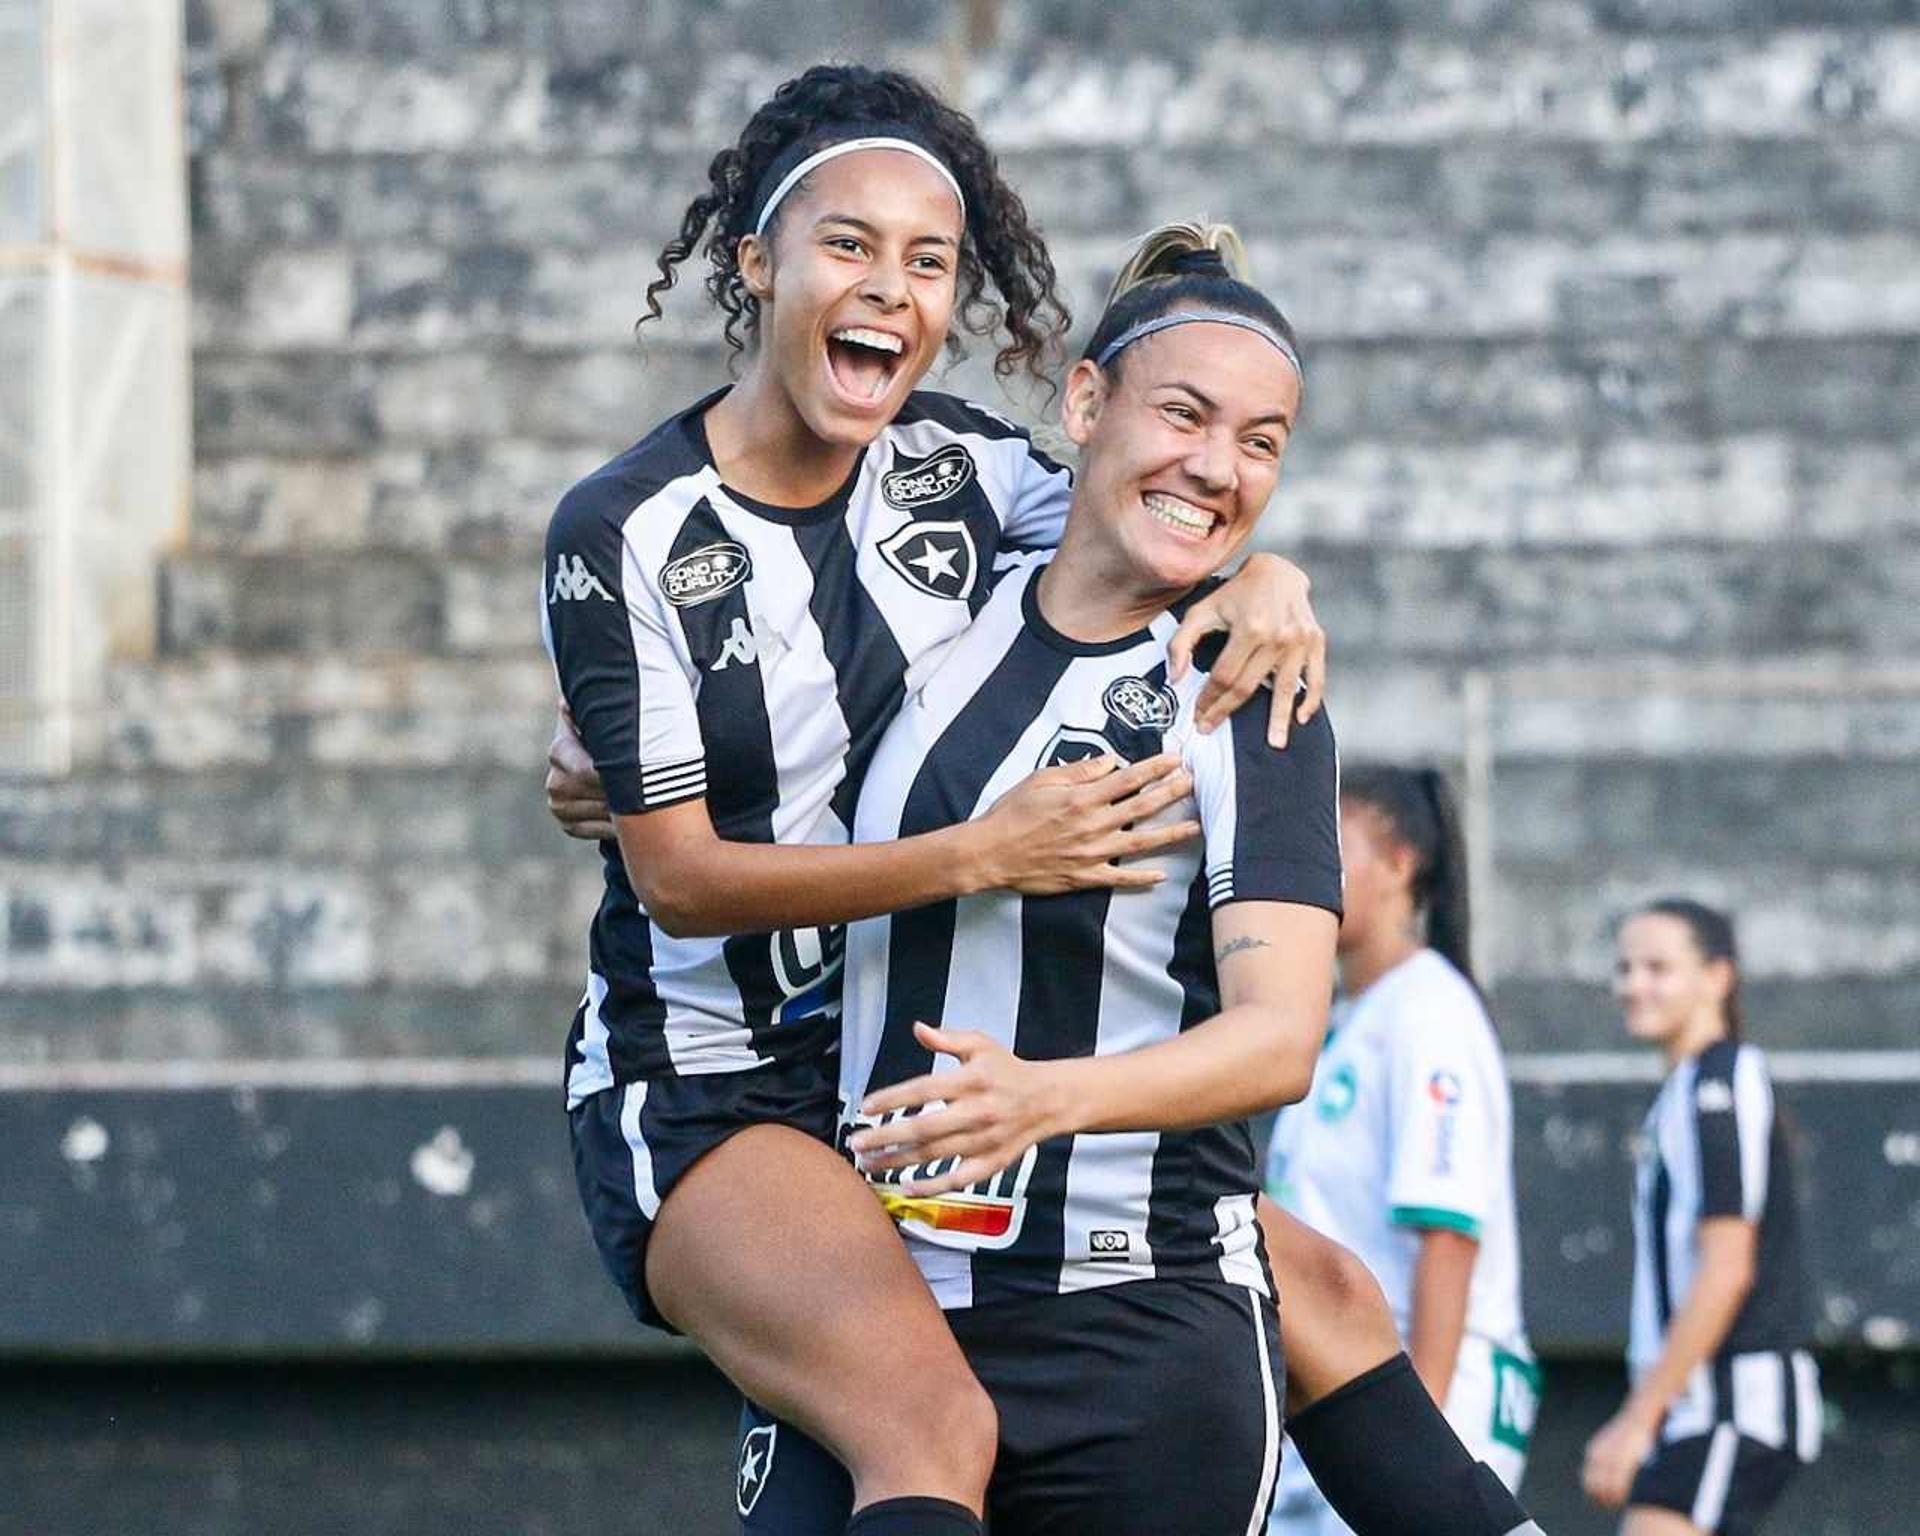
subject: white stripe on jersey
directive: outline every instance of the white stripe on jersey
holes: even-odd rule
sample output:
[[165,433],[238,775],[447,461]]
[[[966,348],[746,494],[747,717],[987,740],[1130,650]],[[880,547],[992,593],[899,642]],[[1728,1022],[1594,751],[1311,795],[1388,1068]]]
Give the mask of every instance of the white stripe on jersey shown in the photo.
[[1741,1196],[1743,1212],[1749,1220],[1759,1221],[1767,1205],[1771,1126],[1774,1114],[1774,1095],[1757,1051],[1742,1049],[1737,1058],[1733,1077],[1734,1111],[1738,1121],[1741,1171]]
[[1271,1298],[1266,1271],[1261,1259],[1262,1252],[1255,1195],[1222,1196],[1215,1204],[1216,1242],[1221,1252],[1220,1271],[1221,1279],[1250,1288],[1262,1297]]
[[569,1103],[577,1103],[590,1095],[614,1084],[614,1076],[609,1058],[609,1033],[600,1012],[608,992],[607,979],[590,969],[582,1006],[582,1037],[578,1047],[579,1059],[568,1073],[567,1092]]
[[1790,1357],[1796,1410],[1796,1454],[1803,1463],[1812,1463],[1820,1454],[1824,1425],[1824,1414],[1817,1367],[1810,1354],[1803,1350],[1795,1350]]

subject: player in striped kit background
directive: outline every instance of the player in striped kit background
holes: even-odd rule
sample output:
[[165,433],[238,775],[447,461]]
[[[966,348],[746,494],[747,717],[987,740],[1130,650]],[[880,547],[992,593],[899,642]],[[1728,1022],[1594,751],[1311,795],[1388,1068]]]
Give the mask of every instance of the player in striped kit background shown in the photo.
[[1810,1324],[1790,1135],[1777,1108],[1764,1054],[1744,1038],[1735,932],[1728,916],[1695,900],[1671,898],[1652,902],[1621,925],[1615,987],[1631,1036],[1661,1049],[1670,1071],[1648,1113],[1638,1149],[1634,1203],[1635,1261],[1629,1338],[1632,1392],[1587,1446],[1583,1480],[1589,1496],[1606,1508],[1626,1507],[1622,1536],[1687,1536],[1698,1531],[1740,1536],[1755,1530],[1797,1469],[1819,1455],[1822,1410],[1816,1365],[1807,1351]]

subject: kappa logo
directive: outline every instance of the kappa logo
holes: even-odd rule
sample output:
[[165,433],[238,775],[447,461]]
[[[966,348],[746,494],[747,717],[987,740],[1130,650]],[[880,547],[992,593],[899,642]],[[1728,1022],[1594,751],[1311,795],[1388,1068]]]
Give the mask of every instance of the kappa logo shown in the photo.
[[1696,1090],[1695,1101],[1698,1109],[1703,1112],[1726,1112],[1734,1107],[1734,1095],[1731,1087],[1724,1079],[1710,1078],[1700,1082]]
[[887,565],[916,589],[938,598],[962,601],[972,594],[979,566],[971,531],[962,520],[910,521],[879,544],[879,552]]
[[749,1430],[742,1438],[737,1471],[736,1504],[738,1514],[743,1520],[751,1514],[770,1478],[776,1446],[778,1425],[769,1423]]
[[662,568],[659,577],[663,594],[669,603],[684,608],[706,603],[741,585],[752,575],[751,556],[742,545],[728,540],[703,547],[672,561]]
[[950,444],[921,459],[899,461],[899,467],[881,478],[881,494],[890,505],[903,510],[911,510],[948,499],[966,487],[975,477],[975,463],[963,445]]
[[1131,1237],[1127,1231],[1111,1229],[1098,1229],[1088,1232],[1089,1260],[1102,1262],[1127,1261],[1130,1256]]
[[1116,754],[1113,744],[1101,732],[1079,727],[1063,726],[1057,729],[1040,755],[1037,767],[1049,767],[1079,762]]
[[615,599],[588,567],[581,556],[562,552],[556,556],[555,568],[548,595],[548,602],[577,601],[592,597],[611,603]]
[[1103,696],[1103,704],[1110,715],[1132,729],[1165,731],[1173,726],[1178,711],[1178,700],[1170,687],[1153,683],[1142,677],[1122,677],[1109,684]]
[[734,616],[728,636],[723,641],[720,654],[707,670],[715,673],[725,670],[735,662],[753,665],[759,660],[760,644],[753,630],[745,619]]

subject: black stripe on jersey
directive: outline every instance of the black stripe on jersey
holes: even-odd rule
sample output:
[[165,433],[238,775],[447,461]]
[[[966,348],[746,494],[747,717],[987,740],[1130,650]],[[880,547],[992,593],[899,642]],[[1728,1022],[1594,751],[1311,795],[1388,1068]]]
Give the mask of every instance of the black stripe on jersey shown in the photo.
[[[1151,1175],[1151,1193],[1146,1239],[1154,1256],[1204,1252],[1213,1232],[1195,1230],[1195,1221],[1212,1213],[1198,1209],[1189,1179],[1194,1167],[1193,1132],[1165,1132],[1156,1148]],[[1205,876],[1195,875],[1177,926],[1166,972],[1182,987],[1181,1032],[1217,1014],[1220,1004],[1217,970],[1212,954],[1212,913]]]
[[[1021,630],[986,683],[977,689],[924,759],[905,800],[898,833],[901,839],[968,821],[987,782],[1042,706],[1072,660]],[[869,1082],[879,1088],[927,1072],[932,1056],[912,1035],[913,1022],[941,1022],[944,1009],[958,906],[950,900],[895,914],[891,920],[888,961],[887,1015]]]
[[[1012,1050],[1021,1059],[1084,1057],[1096,1054],[1106,958],[1104,931],[1114,892],[1109,888],[1022,899],[1020,952],[1027,957],[1046,956],[1046,964],[1023,964]],[[1075,1140],[1070,1135],[1041,1143],[1029,1180],[1021,1245],[1026,1254],[1014,1259],[985,1250],[973,1255],[972,1299],[975,1306],[1031,1293],[1032,1254],[1064,1255],[1064,1225],[1068,1171]],[[1126,759],[1140,762],[1160,752],[1164,739],[1161,730],[1137,726],[1110,716],[1102,732]],[[1156,688],[1165,683],[1164,660],[1150,671],[1146,680]]]
[[842,715],[852,733],[843,777],[833,794],[832,807],[843,826],[852,829],[856,799],[873,755],[904,696],[905,655],[857,573],[856,553],[844,519],[836,518],[794,529],[795,540],[814,577],[809,606],[834,673]]
[[[1096,1052],[1106,952],[1099,941],[1113,897],[1111,888],[1023,898],[1021,920],[1021,952],[1028,957],[1046,956],[1046,964],[1023,964],[1012,1051],[1022,1059],[1088,1057]],[[1041,1143],[1029,1178],[1019,1257],[979,1250],[972,1258],[972,1304],[978,1306],[1033,1293],[1032,1270],[1035,1254],[1064,1256],[1064,1224],[1068,1170],[1075,1138],[1063,1135]],[[1048,1289],[1058,1289],[1057,1272]]]
[[1337,800],[1337,751],[1328,714],[1323,708],[1310,722],[1293,724],[1285,749],[1275,749],[1267,740],[1268,701],[1258,694],[1230,718],[1237,780],[1262,786],[1258,795],[1240,793],[1237,798],[1230,892],[1215,900],[1278,900],[1319,906],[1339,916],[1343,909]]
[[1655,1310],[1659,1331],[1664,1336],[1671,1320],[1673,1309],[1669,1260],[1667,1225],[1673,1194],[1672,1182],[1665,1160],[1655,1151],[1655,1164],[1649,1201],[1648,1222],[1649,1237],[1652,1245],[1652,1274],[1655,1290]]
[[[712,600],[678,609],[691,656],[700,678],[696,709],[703,741],[731,743],[726,760],[710,765],[707,801],[716,834],[729,841],[766,844],[774,841],[773,816],[779,797],[777,767],[759,660],[736,662],[714,670],[736,625],[752,626],[744,583]],[[772,1023],[785,996],[775,976],[769,935],[751,934],[729,936],[722,946],[727,969],[740,993],[744,1022],[755,1029]],[[670,549],[670,562],[731,537],[709,501],[702,499],[685,518]]]
[[1729,1040],[1710,1045],[1697,1060],[1690,1102],[1685,1106],[1695,1136],[1699,1161],[1700,1195],[1699,1213],[1702,1218],[1744,1214],[1740,1116],[1733,1081],[1740,1048]]
[[[628,1081],[651,1074],[659,1068],[667,1009],[652,982],[653,951],[651,926],[642,914],[616,848],[607,857],[607,886],[589,935],[590,968],[606,982],[607,990],[598,1013],[608,1033],[607,1047],[609,1063],[618,1081]],[[579,1047],[584,1035],[585,1003],[575,1014],[564,1059],[569,1073],[580,1058]]]

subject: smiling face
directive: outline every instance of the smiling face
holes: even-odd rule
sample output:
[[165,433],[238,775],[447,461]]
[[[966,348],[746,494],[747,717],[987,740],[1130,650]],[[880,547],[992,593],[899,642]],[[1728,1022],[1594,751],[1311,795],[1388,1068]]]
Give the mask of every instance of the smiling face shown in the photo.
[[1623,1010],[1627,1030],[1635,1039],[1664,1046],[1689,1034],[1716,1032],[1721,1026],[1722,1008],[1734,982],[1732,968],[1726,960],[1707,958],[1685,919],[1663,912],[1644,912],[1627,920],[1619,934],[1613,991]]
[[1067,434],[1083,449],[1070,521],[1075,537],[1100,546],[1110,568],[1145,591],[1184,592],[1220,569],[1247,543],[1272,493],[1300,397],[1300,376],[1272,343],[1236,326],[1198,321],[1153,334],[1130,345],[1107,371],[1084,359],[1069,375],[1062,417]]
[[783,203],[767,237],[746,237],[740,244],[741,275],[760,304],[759,354],[754,367],[768,369],[804,425],[823,442],[864,447],[896,415],[945,342],[955,300],[962,217],[952,190],[935,169],[903,150],[855,151],[823,164]]

